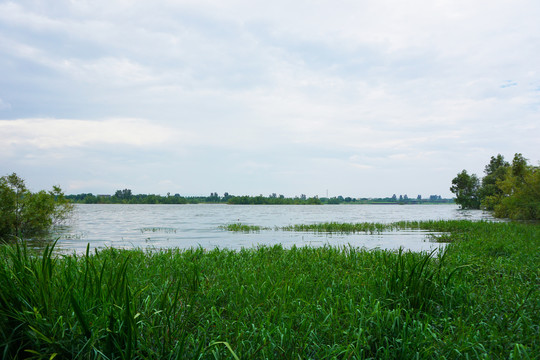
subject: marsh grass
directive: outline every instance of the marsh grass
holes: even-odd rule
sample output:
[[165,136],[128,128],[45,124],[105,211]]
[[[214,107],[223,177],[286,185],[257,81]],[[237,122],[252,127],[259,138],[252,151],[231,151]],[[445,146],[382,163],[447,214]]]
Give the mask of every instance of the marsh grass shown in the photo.
[[281,227],[280,230],[287,231],[298,231],[315,232],[338,233],[356,233],[360,232],[371,233],[380,233],[389,230],[393,230],[393,226],[379,223],[347,223],[325,222],[327,223],[307,224],[299,224]]
[[[312,232],[352,234],[356,233],[377,234],[390,231],[409,230],[422,230],[446,233],[452,232],[456,234],[469,231],[471,222],[456,220],[437,220],[435,221],[402,221],[390,223],[370,223],[366,222],[350,223],[325,222],[321,223],[288,225],[279,227],[274,227],[273,230],[278,231]],[[248,225],[239,223],[221,226],[221,228],[229,231],[250,232],[265,230],[272,230],[272,228],[264,227],[256,225]],[[440,239],[449,239],[449,236],[445,236]],[[477,223],[490,223],[481,221]]]
[[450,232],[453,242],[441,252],[371,251],[349,247],[307,247],[286,249],[278,246],[238,250],[173,249],[154,251],[109,249],[78,255],[54,255],[54,243],[38,254],[22,244],[0,246],[0,358],[167,359],[335,358],[339,359],[452,358],[540,358],[540,297],[539,290],[540,258],[540,232],[537,224],[451,222],[444,224],[417,223],[418,228]]
[[271,230],[271,228],[257,225],[251,225],[239,223],[231,223],[233,224],[229,224],[222,226],[220,226],[221,229],[234,232],[259,232],[263,230]]
[[144,227],[139,229],[141,232],[142,233],[151,232],[156,233],[176,233],[177,231],[177,229],[168,227]]

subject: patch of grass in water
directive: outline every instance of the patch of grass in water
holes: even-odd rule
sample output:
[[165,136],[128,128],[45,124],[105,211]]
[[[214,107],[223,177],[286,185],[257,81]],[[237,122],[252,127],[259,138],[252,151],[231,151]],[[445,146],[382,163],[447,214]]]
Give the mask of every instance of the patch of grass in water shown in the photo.
[[155,233],[176,233],[177,231],[177,229],[168,227],[144,227],[139,229],[141,232],[142,233],[152,232]]
[[370,233],[379,233],[392,228],[390,225],[375,223],[347,223],[325,222],[326,223],[306,224],[299,224],[282,227],[278,229],[285,231],[310,232],[344,233],[357,233],[361,232]]
[[256,225],[251,225],[240,223],[231,223],[233,224],[229,224],[222,226],[220,226],[220,228],[228,231],[237,232],[259,232],[263,230],[270,230],[270,228]]
[[[440,242],[447,242],[454,238],[458,234],[468,231],[473,223],[483,224],[485,223],[490,224],[490,222],[474,222],[455,220],[439,220],[433,221],[429,220],[427,221],[402,221],[390,223],[370,223],[366,222],[354,223],[345,223],[329,222],[309,224],[298,224],[278,227],[277,225],[273,230],[278,231],[313,232],[355,234],[359,233],[379,234],[388,231],[411,230],[428,230],[443,233],[435,235]],[[250,225],[239,223],[235,223],[222,226],[219,227],[228,231],[239,232],[255,232],[263,230],[272,230],[272,228],[255,225]]]

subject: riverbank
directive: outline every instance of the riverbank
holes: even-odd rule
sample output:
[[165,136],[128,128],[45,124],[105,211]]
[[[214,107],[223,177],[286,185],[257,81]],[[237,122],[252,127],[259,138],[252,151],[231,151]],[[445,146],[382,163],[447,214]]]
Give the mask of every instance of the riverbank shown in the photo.
[[537,358],[540,351],[540,295],[539,291],[540,257],[540,226],[534,224],[449,221],[440,223],[433,231],[440,231],[443,224],[451,242],[442,253],[420,253],[331,247],[286,249],[276,246],[238,250],[172,249],[157,251],[107,249],[82,256],[53,256],[50,248],[38,255],[19,246],[0,246],[0,324],[0,351],[5,357],[68,358],[267,358],[463,358]]

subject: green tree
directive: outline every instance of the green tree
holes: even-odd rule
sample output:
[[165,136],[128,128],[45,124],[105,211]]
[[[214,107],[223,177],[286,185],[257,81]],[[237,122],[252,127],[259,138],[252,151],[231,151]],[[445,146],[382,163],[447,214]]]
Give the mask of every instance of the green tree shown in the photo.
[[511,166],[506,168],[506,174],[503,179],[498,180],[497,185],[502,194],[494,205],[495,216],[516,219],[540,220],[540,167],[529,165],[527,161],[522,154],[516,153]]
[[505,177],[510,164],[504,160],[504,158],[500,153],[496,157],[492,156],[489,164],[485,168],[484,173],[485,173],[479,193],[482,206],[487,210],[494,210],[495,205],[499,202],[503,193],[497,183],[505,179]]
[[452,185],[449,190],[456,195],[456,203],[459,204],[462,209],[480,209],[479,188],[480,183],[478,178],[475,174],[469,175],[466,170],[464,170],[456,176],[452,181]]
[[52,225],[58,224],[65,220],[69,215],[72,209],[72,205],[64,196],[61,190],[58,186],[54,186],[52,190],[48,192],[43,190],[36,193],[31,193],[27,188],[23,180],[14,173],[0,178],[0,239],[7,240],[14,237],[19,237],[23,238],[46,233]]
[[117,190],[113,196],[121,201],[119,202],[126,203],[132,198],[132,191],[129,189],[124,189],[122,190]]

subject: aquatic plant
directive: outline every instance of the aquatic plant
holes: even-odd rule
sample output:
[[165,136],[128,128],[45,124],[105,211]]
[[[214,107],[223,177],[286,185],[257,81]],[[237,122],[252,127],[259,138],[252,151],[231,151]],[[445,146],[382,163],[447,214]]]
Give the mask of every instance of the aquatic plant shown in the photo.
[[[439,239],[450,240],[454,236],[450,236],[450,232],[456,235],[467,231],[472,227],[476,226],[475,223],[486,223],[485,221],[473,222],[458,220],[429,220],[425,221],[402,221],[390,223],[371,223],[367,222],[351,223],[344,223],[330,222],[307,224],[299,224],[283,226],[276,226],[273,230],[280,231],[311,232],[336,233],[351,234],[358,233],[379,234],[387,231],[408,230],[421,230],[432,231],[442,233]],[[230,231],[237,231],[248,232],[266,230],[270,230],[271,228],[254,225],[249,225],[238,223],[221,226],[220,228]]]
[[151,232],[156,233],[156,232],[163,233],[176,233],[177,231],[177,229],[176,228],[164,227],[142,227],[144,228],[140,228],[141,233]]
[[221,249],[116,250],[111,248],[79,255],[55,255],[53,244],[39,253],[29,249],[24,243],[0,246],[0,353],[2,358],[103,358],[164,359],[187,358],[210,359],[239,358],[381,358],[538,358],[540,311],[538,280],[540,269],[540,226],[532,224],[474,222],[454,222],[450,224],[434,223],[452,234],[453,242],[442,252],[369,251],[352,247],[308,247],[285,249],[280,246],[264,246],[236,251]]
[[271,228],[255,225],[251,225],[239,223],[231,223],[233,224],[229,224],[222,226],[220,226],[220,228],[228,231],[239,232],[258,232],[264,230],[268,230]]
[[392,226],[390,225],[378,223],[347,223],[325,222],[326,223],[304,224],[299,224],[281,227],[279,229],[286,231],[299,231],[316,232],[339,233],[352,233],[363,232],[372,234],[381,232],[392,228]]

